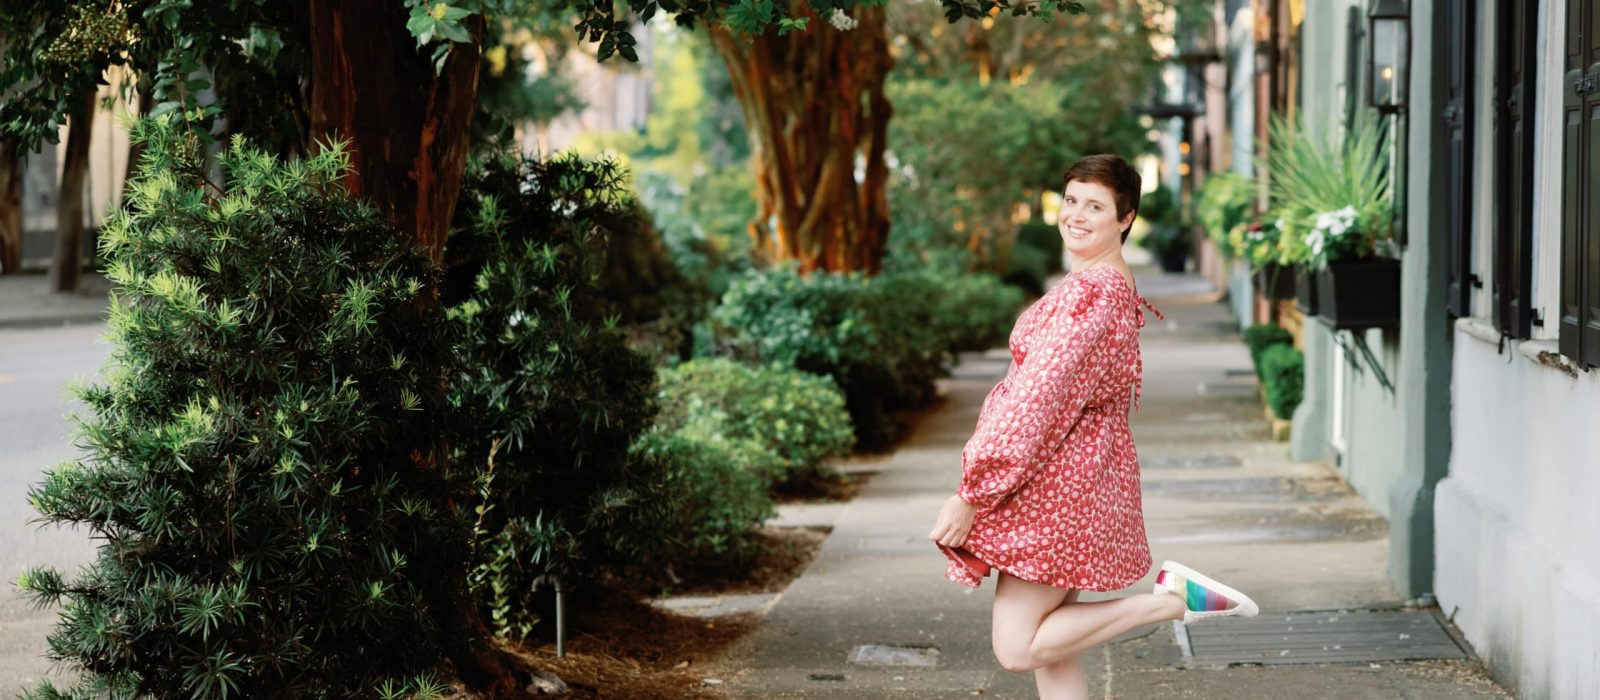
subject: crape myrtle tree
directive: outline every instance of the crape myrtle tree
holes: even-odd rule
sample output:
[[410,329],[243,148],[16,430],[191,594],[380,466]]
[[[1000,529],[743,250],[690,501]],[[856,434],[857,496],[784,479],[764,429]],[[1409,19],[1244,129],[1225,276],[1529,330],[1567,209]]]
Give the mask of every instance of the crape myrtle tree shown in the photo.
[[[886,189],[889,172],[884,158],[891,107],[884,94],[884,81],[892,65],[885,19],[885,0],[629,0],[624,12],[612,3],[573,4],[581,19],[577,27],[590,41],[598,41],[601,60],[615,54],[634,61],[629,25],[634,17],[647,21],[659,12],[673,13],[677,24],[686,28],[704,22],[716,51],[726,64],[750,134],[752,168],[756,182],[757,214],[748,227],[757,254],[769,261],[795,261],[801,271],[878,271],[885,251],[890,223]],[[1086,5],[1074,1],[940,0],[948,20],[979,19],[1001,13],[1051,20],[1056,12],[1083,13]]]
[[1003,272],[1018,230],[1012,222],[1016,202],[1038,203],[1040,193],[1059,189],[1061,173],[1078,158],[1091,153],[1118,153],[1129,157],[1148,149],[1147,127],[1140,125],[1136,108],[1149,100],[1159,65],[1154,41],[1161,27],[1153,14],[1167,5],[1178,15],[1208,9],[1197,3],[1099,2],[1092,13],[1063,18],[1054,23],[980,21],[950,25],[931,4],[906,1],[891,4],[888,22],[891,38],[900,49],[888,91],[898,110],[890,128],[890,149],[903,175],[891,184],[894,207],[946,214],[949,220],[961,222],[967,248],[977,266]]
[[[269,101],[305,111],[304,145],[333,134],[351,140],[349,186],[441,260],[468,150],[487,20],[527,14],[527,0],[326,0],[196,3],[185,0],[15,0],[0,15],[0,31],[7,35],[0,89],[25,84],[27,98],[0,105],[0,135],[18,135],[26,149],[54,133],[82,84],[100,81],[107,65],[127,64],[152,85],[157,112],[180,108],[247,120],[262,110],[236,110],[226,101],[205,106],[197,96],[213,85],[241,84],[232,76],[255,74],[277,97]],[[749,228],[756,250],[769,260],[796,260],[802,270],[878,270],[889,230],[884,153],[891,108],[883,93],[890,57],[883,0],[630,0],[626,3],[590,3],[561,0],[543,7],[545,15],[571,14],[580,39],[598,43],[598,57],[637,60],[631,26],[665,12],[681,27],[705,26],[728,70],[750,134],[758,211]],[[939,0],[948,22],[1006,14],[1052,20],[1057,13],[1087,13],[1086,4],[1070,0]],[[44,50],[70,36],[83,44],[82,62],[51,62]]]
[[155,115],[180,111],[203,128],[245,133],[278,153],[304,152],[328,138],[348,139],[351,165],[344,177],[347,191],[367,201],[439,261],[451,219],[470,139],[483,32],[483,12],[509,5],[500,1],[427,3],[416,0],[342,0],[195,2],[188,0],[13,0],[0,7],[0,90],[9,96],[0,107],[0,139],[13,138],[23,153],[54,137],[80,96],[104,83],[108,66],[127,66],[152,95]]

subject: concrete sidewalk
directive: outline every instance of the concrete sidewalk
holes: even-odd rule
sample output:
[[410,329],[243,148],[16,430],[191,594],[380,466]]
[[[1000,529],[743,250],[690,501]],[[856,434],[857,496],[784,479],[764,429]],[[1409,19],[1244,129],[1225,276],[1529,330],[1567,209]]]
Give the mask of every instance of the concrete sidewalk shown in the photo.
[[57,294],[50,291],[48,275],[24,274],[0,276],[0,328],[32,328],[104,322],[108,311],[108,294],[111,284],[99,273],[85,272],[78,291],[70,294]]
[[[1169,316],[1165,323],[1151,316],[1142,339],[1146,370],[1142,410],[1132,420],[1143,467],[1147,528],[1156,562],[1171,558],[1206,571],[1252,595],[1265,610],[1260,620],[1286,620],[1289,611],[1357,611],[1313,616],[1318,622],[1361,617],[1361,610],[1393,610],[1404,606],[1386,580],[1386,524],[1325,465],[1291,463],[1284,443],[1271,442],[1246,352],[1226,307],[1207,298],[1207,287],[1192,276],[1164,276],[1146,268],[1139,271],[1141,291]],[[926,698],[1036,698],[1031,675],[1002,671],[989,650],[989,617],[994,577],[976,591],[944,580],[945,560],[925,537],[940,506],[952,493],[960,475],[960,451],[971,432],[981,400],[1008,368],[1006,351],[966,355],[952,378],[940,382],[946,403],[921,424],[854,501],[825,513],[834,529],[808,570],[767,607],[762,626],[735,647],[717,670],[731,697]],[[1427,699],[1507,697],[1473,661],[1367,661],[1334,664],[1212,663],[1182,657],[1170,625],[1141,629],[1085,656],[1093,697],[1147,700],[1164,698]],[[1252,639],[1238,628],[1214,627],[1210,639],[1230,643]],[[860,663],[864,645],[886,645],[876,665]],[[1448,644],[1434,618],[1414,610],[1408,613]],[[1153,574],[1133,590],[1148,591]]]

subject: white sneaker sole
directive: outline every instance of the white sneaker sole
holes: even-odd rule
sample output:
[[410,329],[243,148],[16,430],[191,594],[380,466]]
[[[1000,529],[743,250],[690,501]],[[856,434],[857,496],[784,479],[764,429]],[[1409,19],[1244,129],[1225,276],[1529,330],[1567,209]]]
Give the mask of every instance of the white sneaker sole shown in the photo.
[[[1259,607],[1251,598],[1242,593],[1184,565],[1169,560],[1163,562],[1161,569],[1175,573],[1225,597],[1237,604],[1234,608],[1222,611],[1199,612],[1186,610],[1183,621],[1185,625],[1201,619],[1230,616],[1253,617],[1259,615]],[[1154,585],[1157,593],[1177,594],[1159,583]]]

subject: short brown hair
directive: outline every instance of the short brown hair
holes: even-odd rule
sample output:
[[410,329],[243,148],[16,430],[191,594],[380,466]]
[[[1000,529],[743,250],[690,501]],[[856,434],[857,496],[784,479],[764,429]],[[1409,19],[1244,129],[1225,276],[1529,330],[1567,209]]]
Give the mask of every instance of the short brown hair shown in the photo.
[[[1127,217],[1130,211],[1137,215],[1142,187],[1142,180],[1137,170],[1122,157],[1111,154],[1098,154],[1084,157],[1072,165],[1066,172],[1063,179],[1062,191],[1074,180],[1098,184],[1112,190],[1114,197],[1118,220]],[[1122,234],[1122,240],[1126,243],[1132,223]]]

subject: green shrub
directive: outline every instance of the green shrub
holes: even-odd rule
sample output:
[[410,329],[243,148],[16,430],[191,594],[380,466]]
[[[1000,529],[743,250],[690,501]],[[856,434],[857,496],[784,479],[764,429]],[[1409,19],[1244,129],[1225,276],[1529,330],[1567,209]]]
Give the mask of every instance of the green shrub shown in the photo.
[[[625,338],[607,319],[603,295],[596,285],[607,235],[632,223],[632,201],[622,186],[622,170],[610,161],[589,162],[567,152],[545,160],[492,158],[468,174],[447,253],[454,274],[444,294],[461,348],[463,368],[452,384],[452,399],[461,418],[455,446],[460,460],[467,465],[487,465],[492,445],[499,444],[484,529],[495,544],[480,565],[494,564],[497,550],[512,549],[518,556],[489,575],[480,569],[476,583],[531,595],[534,581],[543,575],[595,578],[662,544],[662,521],[671,515],[655,493],[669,476],[641,468],[627,457],[629,446],[656,415],[654,371],[647,358],[628,349]],[[510,603],[512,610],[530,607],[531,598]]]
[[457,489],[443,463],[440,384],[450,359],[438,306],[428,302],[438,270],[369,206],[346,195],[340,183],[350,163],[342,145],[330,145],[306,160],[281,162],[236,140],[217,156],[221,178],[210,181],[197,140],[165,120],[137,122],[132,137],[145,148],[127,208],[110,218],[100,241],[115,289],[109,326],[113,350],[101,383],[76,390],[86,407],[77,427],[87,458],[57,467],[29,495],[46,522],[84,526],[100,543],[95,561],[70,581],[54,570],[33,569],[20,585],[36,603],[65,605],[49,640],[52,657],[78,667],[83,685],[68,693],[41,683],[37,697],[345,697],[405,686],[463,637],[462,627],[468,531],[449,505]]
[[913,284],[884,285],[859,273],[838,274],[819,272],[803,277],[790,266],[749,273],[735,280],[712,315],[729,353],[753,363],[775,362],[807,372],[831,376],[844,391],[859,449],[877,449],[889,445],[905,428],[896,419],[896,412],[925,404],[933,396],[934,380],[944,372],[945,348],[937,330],[932,325],[926,285]]
[[660,550],[642,555],[643,569],[657,569],[654,575],[659,577],[659,568],[694,560],[719,559],[733,567],[746,562],[754,552],[751,536],[775,511],[771,494],[772,479],[783,471],[783,459],[752,441],[692,430],[667,431],[653,429],[642,436],[632,447],[633,460],[641,471],[671,475],[657,491],[656,497],[671,503],[672,518],[665,527],[671,541]]
[[855,441],[843,395],[830,377],[819,376],[780,366],[755,367],[720,358],[691,361],[659,372],[661,413],[656,426],[666,430],[678,430],[707,415],[716,416],[717,429],[730,438],[749,440],[778,455],[784,461],[784,478],[804,478],[817,472],[828,458],[847,454]]
[[1005,283],[1033,296],[1042,296],[1046,290],[1050,261],[1048,252],[1018,242],[1012,249],[1007,261],[1007,269],[1002,279]]
[[1258,194],[1256,181],[1230,171],[1211,174],[1196,196],[1194,209],[1196,217],[1205,230],[1207,235],[1224,255],[1231,257],[1242,252],[1235,248],[1232,233],[1236,228],[1247,224],[1253,212]]
[[1268,403],[1276,415],[1284,419],[1290,418],[1302,399],[1304,383],[1304,360],[1303,353],[1289,345],[1277,344],[1263,350],[1261,358],[1261,371]]
[[931,256],[927,264],[912,264],[903,259],[892,260],[873,281],[888,291],[891,303],[903,305],[904,310],[917,316],[916,323],[923,324],[932,331],[935,343],[949,353],[984,350],[1005,344],[1015,320],[1023,305],[1024,292],[991,273],[965,271],[956,264],[954,256]]
[[1276,345],[1293,343],[1293,336],[1285,329],[1279,326],[1267,324],[1255,324],[1244,330],[1244,338],[1252,360],[1252,365],[1255,369],[1258,378],[1264,379],[1262,368],[1262,354],[1266,348]]
[[1058,226],[1036,219],[1023,224],[1018,230],[1017,247],[1027,246],[1044,254],[1046,262],[1046,274],[1053,274],[1063,271],[1063,262],[1064,246]]

